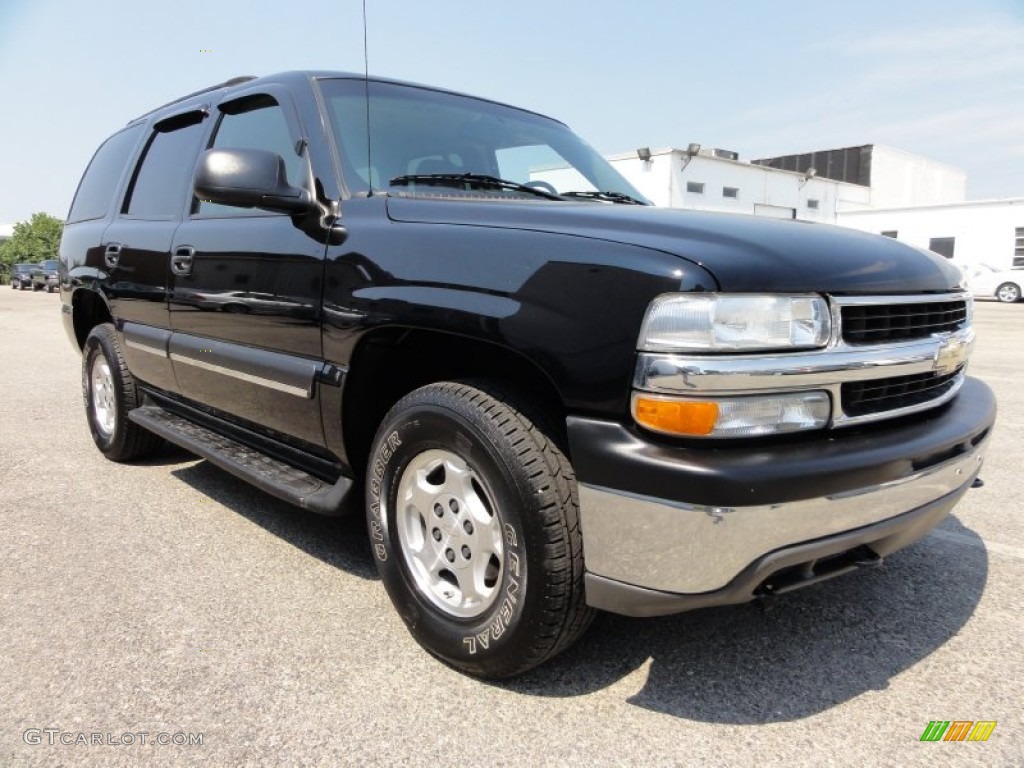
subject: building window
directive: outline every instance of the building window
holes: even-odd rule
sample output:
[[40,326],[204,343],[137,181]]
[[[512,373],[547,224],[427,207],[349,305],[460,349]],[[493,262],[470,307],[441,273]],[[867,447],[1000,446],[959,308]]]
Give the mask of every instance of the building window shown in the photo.
[[943,237],[941,238],[930,238],[929,249],[930,250],[948,259],[952,259],[954,255],[955,238],[951,237]]
[[737,199],[739,193],[739,189],[734,187],[723,187],[723,197]]
[[819,200],[815,199],[807,199],[807,209],[818,210],[819,208]]
[[688,181],[686,186],[686,190],[688,193],[703,194],[705,188],[705,184],[701,182]]
[[880,233],[883,236],[895,239],[898,237],[898,230],[887,230]]

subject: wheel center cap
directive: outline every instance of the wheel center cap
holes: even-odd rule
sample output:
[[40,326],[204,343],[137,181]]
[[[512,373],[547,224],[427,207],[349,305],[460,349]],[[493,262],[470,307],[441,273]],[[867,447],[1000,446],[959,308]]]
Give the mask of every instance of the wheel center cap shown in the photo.
[[444,514],[441,519],[435,518],[434,524],[441,534],[440,540],[434,539],[434,547],[449,569],[460,570],[467,568],[472,562],[472,549],[470,545],[470,538],[464,528],[464,521],[468,511],[464,501],[451,496],[438,496],[435,502],[443,508]]

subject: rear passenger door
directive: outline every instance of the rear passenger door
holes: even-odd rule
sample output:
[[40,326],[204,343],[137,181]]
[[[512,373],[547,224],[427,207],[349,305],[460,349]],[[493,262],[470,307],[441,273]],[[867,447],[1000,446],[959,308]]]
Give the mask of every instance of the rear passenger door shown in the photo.
[[[196,199],[186,220],[173,236],[170,292],[171,354],[180,389],[185,396],[249,423],[320,447],[325,443],[316,395],[316,379],[322,368],[320,316],[325,245],[320,227],[308,233],[293,216],[260,210],[219,205]],[[303,130],[288,92],[270,86],[233,97],[213,110],[216,124],[210,144],[212,148],[254,148],[272,151],[284,158],[289,184],[312,190]]]
[[167,304],[170,250],[175,230],[179,227],[190,196],[188,192],[197,155],[203,141],[207,115],[206,110],[193,110],[161,120],[154,124],[130,178],[121,206],[103,235],[101,243],[103,266],[107,273],[106,288],[109,302],[123,340],[122,348],[130,370],[139,380],[164,389],[175,390],[176,384],[167,350],[170,333],[170,317]]

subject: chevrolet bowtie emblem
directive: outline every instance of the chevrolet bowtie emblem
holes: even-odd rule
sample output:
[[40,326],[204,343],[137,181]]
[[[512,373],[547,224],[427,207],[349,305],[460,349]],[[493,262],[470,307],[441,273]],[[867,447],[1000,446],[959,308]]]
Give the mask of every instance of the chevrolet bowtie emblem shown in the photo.
[[948,337],[943,340],[936,353],[935,362],[935,372],[939,375],[948,375],[953,373],[957,370],[966,362],[969,346],[966,340],[956,337]]

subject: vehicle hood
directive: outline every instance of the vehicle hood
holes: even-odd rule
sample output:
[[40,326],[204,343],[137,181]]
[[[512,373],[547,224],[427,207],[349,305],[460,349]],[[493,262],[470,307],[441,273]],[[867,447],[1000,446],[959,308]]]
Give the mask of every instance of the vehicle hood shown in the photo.
[[887,294],[949,291],[960,288],[962,277],[958,269],[941,257],[885,237],[831,225],[761,218],[749,215],[715,213],[643,206],[541,201],[492,201],[390,197],[387,202],[388,214],[393,221],[527,230],[604,240],[648,248],[672,254],[704,267],[718,280],[720,290],[731,292],[761,291],[824,292],[843,294]]

